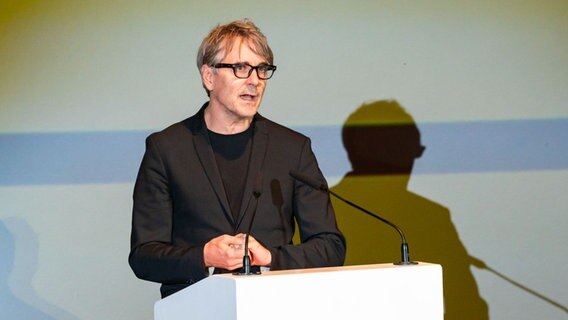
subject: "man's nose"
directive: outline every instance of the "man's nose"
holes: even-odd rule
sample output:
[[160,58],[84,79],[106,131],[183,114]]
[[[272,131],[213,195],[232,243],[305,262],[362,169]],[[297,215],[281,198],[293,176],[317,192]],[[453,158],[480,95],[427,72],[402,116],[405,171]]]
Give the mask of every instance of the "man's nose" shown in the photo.
[[260,81],[259,77],[258,76],[256,68],[255,70],[252,70],[251,74],[247,79],[246,83],[250,85],[255,85],[256,87]]

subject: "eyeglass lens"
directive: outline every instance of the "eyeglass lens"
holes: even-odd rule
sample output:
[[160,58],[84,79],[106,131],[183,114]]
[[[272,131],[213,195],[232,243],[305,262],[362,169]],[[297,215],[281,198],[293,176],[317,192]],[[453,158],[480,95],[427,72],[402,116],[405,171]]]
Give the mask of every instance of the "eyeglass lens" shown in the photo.
[[233,69],[236,77],[241,78],[247,78],[251,75],[253,70],[256,69],[257,75],[260,79],[269,79],[272,75],[274,70],[273,70],[267,65],[260,65],[253,67],[247,64],[239,64],[235,65]]

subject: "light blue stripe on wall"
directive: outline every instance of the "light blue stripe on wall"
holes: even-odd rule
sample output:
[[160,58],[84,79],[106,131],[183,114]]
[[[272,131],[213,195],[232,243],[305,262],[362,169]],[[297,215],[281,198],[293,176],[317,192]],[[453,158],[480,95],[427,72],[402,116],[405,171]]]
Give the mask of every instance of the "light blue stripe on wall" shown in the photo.
[[[418,124],[422,143],[426,148],[425,152],[415,163],[414,174],[465,173],[474,172],[493,172],[547,170],[560,170],[568,168],[568,119],[544,120],[486,121]],[[342,176],[350,167],[346,154],[341,144],[341,127],[304,127],[297,129],[312,138],[315,152],[318,156],[322,169],[327,176]]]
[[5,134],[0,136],[0,185],[70,184],[91,183],[113,183],[134,181],[138,166],[144,151],[144,140],[149,132],[95,132],[87,133]]
[[417,162],[417,173],[451,173],[474,172],[526,171],[537,170],[560,170],[568,168],[568,119],[555,119],[553,120],[532,120],[429,124],[419,126],[423,137],[423,143],[427,148],[422,159]]
[[[424,154],[416,163],[414,173],[451,173],[556,170],[568,169],[568,119],[552,119],[547,120],[495,121],[436,123],[418,124],[423,144],[427,148]],[[108,183],[133,182],[144,150],[144,141],[149,131],[116,132],[0,134],[0,185],[6,186],[13,185]],[[327,176],[342,176],[350,167],[341,142],[341,126],[314,126],[294,128],[312,138],[313,146],[323,171]]]

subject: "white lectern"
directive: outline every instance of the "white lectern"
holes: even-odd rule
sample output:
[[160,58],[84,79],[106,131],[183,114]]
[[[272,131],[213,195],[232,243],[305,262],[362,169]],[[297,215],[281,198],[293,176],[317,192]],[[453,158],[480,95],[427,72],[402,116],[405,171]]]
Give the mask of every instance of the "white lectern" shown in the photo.
[[419,265],[399,266],[391,264],[383,264],[277,271],[273,271],[251,276],[237,276],[229,274],[214,275],[155,303],[155,320],[207,319],[224,320],[287,319],[358,319],[428,319],[443,320],[443,302],[442,269],[440,265],[419,262]]

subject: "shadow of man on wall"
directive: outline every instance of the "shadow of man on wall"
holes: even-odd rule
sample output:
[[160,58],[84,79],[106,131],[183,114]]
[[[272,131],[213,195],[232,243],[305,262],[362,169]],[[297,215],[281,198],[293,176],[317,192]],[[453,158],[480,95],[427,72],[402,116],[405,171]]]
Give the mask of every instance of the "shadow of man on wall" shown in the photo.
[[15,245],[13,237],[9,230],[0,219],[0,305],[1,312],[6,319],[54,319],[54,318],[30,305],[13,295],[12,291],[9,284],[9,276],[12,270],[15,254]]
[[51,304],[36,294],[31,282],[37,266],[37,236],[31,229],[24,220],[16,218],[9,218],[0,220],[0,319],[18,319],[51,320],[55,319],[76,320],[75,316]]
[[[443,206],[408,190],[408,185],[415,159],[419,158],[425,149],[420,140],[420,133],[411,116],[395,101],[377,101],[363,105],[348,117],[342,129],[342,137],[352,168],[331,190],[359,205],[395,223],[404,231],[410,248],[410,256],[412,260],[441,264],[443,269],[443,278],[445,313],[445,320],[488,319],[488,309],[486,303],[479,295],[477,285],[470,269],[470,259],[451,220],[450,211]],[[368,264],[401,261],[400,237],[394,229],[336,199],[332,198],[339,226],[345,235],[348,245],[346,265]]]

